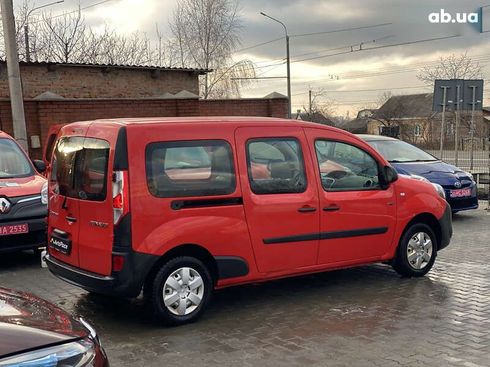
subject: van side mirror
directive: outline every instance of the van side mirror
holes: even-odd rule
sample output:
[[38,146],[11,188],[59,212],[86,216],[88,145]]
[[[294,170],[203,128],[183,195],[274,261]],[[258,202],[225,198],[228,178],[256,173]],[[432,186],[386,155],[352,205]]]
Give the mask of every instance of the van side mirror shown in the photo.
[[383,169],[383,175],[384,183],[387,185],[391,184],[389,183],[395,182],[398,178],[398,174],[396,170],[391,166],[384,166]]
[[34,166],[39,173],[42,173],[46,171],[46,164],[41,160],[32,160]]

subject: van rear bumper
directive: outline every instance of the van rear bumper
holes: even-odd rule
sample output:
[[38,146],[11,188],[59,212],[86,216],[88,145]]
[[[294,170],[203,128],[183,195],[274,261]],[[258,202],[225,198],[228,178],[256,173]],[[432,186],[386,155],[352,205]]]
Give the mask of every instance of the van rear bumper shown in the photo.
[[[125,256],[125,265],[122,271],[106,276],[86,271],[62,262],[48,254],[44,258],[51,273],[57,277],[67,282],[92,292],[110,295],[129,297],[137,297],[141,291],[146,276],[158,257],[151,255],[136,253],[132,253]],[[137,267],[131,266],[135,263],[139,263]]]

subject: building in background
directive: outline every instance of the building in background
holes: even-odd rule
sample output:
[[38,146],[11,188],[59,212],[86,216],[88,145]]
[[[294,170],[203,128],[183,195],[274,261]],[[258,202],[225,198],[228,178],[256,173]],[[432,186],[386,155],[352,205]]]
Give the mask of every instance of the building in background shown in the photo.
[[377,110],[375,109],[361,109],[358,113],[355,119],[349,121],[345,121],[340,125],[338,127],[345,130],[355,134],[368,134],[368,125],[371,121]]
[[[287,118],[288,99],[284,95],[273,92],[262,98],[224,99],[217,100],[199,99],[199,76],[204,75],[208,70],[199,69],[140,66],[77,64],[33,62],[21,64],[21,73],[30,157],[37,158],[42,157],[42,148],[50,126],[78,121],[108,118],[196,116],[258,116]],[[6,66],[4,61],[0,61],[0,129],[12,135],[13,131]]]

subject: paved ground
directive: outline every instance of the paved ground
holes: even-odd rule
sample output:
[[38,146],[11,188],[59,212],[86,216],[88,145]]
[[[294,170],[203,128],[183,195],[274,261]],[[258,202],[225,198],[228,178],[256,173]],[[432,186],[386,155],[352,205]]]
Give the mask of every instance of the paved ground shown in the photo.
[[457,215],[454,219],[455,234],[451,246],[441,252],[431,273],[422,279],[401,279],[388,266],[376,265],[254,285],[226,289],[217,293],[208,312],[199,323],[176,328],[166,328],[154,323],[139,299],[133,301],[98,298],[56,279],[39,266],[38,259],[27,253],[0,257],[0,284],[33,292],[60,305],[71,312],[83,315],[97,327],[113,366],[272,366],[490,366],[490,215],[482,210]]

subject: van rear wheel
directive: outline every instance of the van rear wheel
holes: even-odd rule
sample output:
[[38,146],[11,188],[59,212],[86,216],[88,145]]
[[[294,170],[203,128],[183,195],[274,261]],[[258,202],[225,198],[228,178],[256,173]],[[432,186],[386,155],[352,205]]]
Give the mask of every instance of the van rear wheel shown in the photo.
[[393,267],[400,275],[410,277],[418,277],[423,276],[429,272],[434,264],[437,253],[437,241],[433,231],[428,225],[421,223],[417,223],[409,227],[400,241],[395,258],[393,262]]
[[208,269],[199,259],[184,256],[172,259],[165,263],[156,274],[153,280],[151,288],[148,292],[149,302],[155,314],[165,323],[171,325],[179,325],[195,321],[202,315],[209,301],[213,287],[212,279]]

